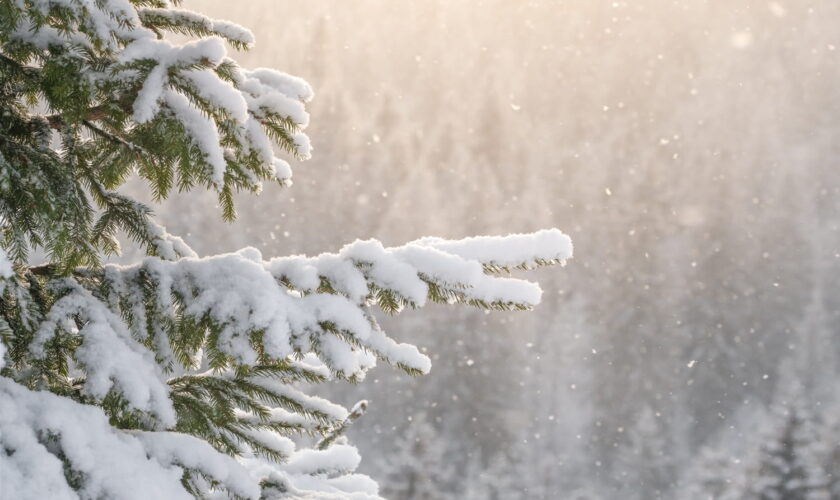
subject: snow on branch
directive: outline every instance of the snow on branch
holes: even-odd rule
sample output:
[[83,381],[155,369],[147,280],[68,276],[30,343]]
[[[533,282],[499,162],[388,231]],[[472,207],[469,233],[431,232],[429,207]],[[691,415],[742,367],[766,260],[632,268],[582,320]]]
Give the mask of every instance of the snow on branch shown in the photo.
[[[84,484],[83,498],[117,498],[127,500],[145,500],[151,498],[186,500],[194,498],[223,498],[218,494],[223,491],[244,499],[275,498],[267,496],[266,485],[276,485],[279,495],[305,492],[307,498],[345,498],[378,499],[376,483],[366,476],[353,474],[361,459],[355,447],[337,444],[326,450],[295,450],[293,442],[281,436],[271,436],[288,457],[287,463],[280,464],[247,455],[239,461],[218,451],[201,439],[177,432],[124,431],[113,427],[100,408],[82,404],[46,391],[32,391],[3,376],[0,383],[0,468],[3,472],[3,491],[14,492],[17,500],[75,500],[81,497],[72,485]],[[189,492],[184,486],[184,477],[191,477]]]
[[[124,148],[149,154],[154,148],[143,147],[149,135],[164,127],[170,129],[170,149],[181,154],[156,160],[176,163],[185,155],[191,156],[191,164],[203,169],[201,173],[229,204],[229,188],[237,186],[259,191],[261,179],[289,183],[292,174],[289,164],[274,154],[273,142],[300,160],[309,158],[312,150],[308,137],[302,132],[310,120],[304,104],[314,96],[311,87],[303,80],[272,69],[242,70],[227,55],[226,43],[236,49],[248,49],[254,44],[254,36],[249,30],[232,22],[212,19],[188,10],[173,8],[166,2],[151,2],[141,8],[126,0],[83,2],[68,0],[41,0],[30,5],[20,2],[18,16],[10,37],[31,55],[22,57],[21,63],[34,59],[43,67],[50,62],[43,52],[62,46],[74,48],[65,54],[85,81],[89,103],[87,112],[75,111],[97,135]],[[96,127],[92,121],[123,122],[126,117],[139,127],[128,134],[114,133],[106,127]],[[167,31],[198,37],[193,40],[175,43],[163,35]],[[69,126],[64,116],[50,116],[49,124],[57,128]],[[36,65],[28,68],[36,74],[44,69]],[[232,217],[232,209],[226,206],[226,216]]]
[[163,8],[155,8],[147,7],[138,10],[139,17],[145,27],[155,30],[167,30],[187,35],[200,36],[210,36],[214,35],[222,37],[234,47],[240,49],[250,48],[254,44],[255,40],[253,33],[249,30],[243,27],[227,21],[214,20],[195,12],[183,9]]
[[14,492],[19,500],[51,499],[58,500],[76,500],[80,497],[71,487],[65,474],[65,464],[69,478],[84,479],[86,498],[118,498],[128,500],[144,500],[149,498],[192,499],[181,484],[182,471],[160,455],[157,460],[148,458],[146,449],[139,441],[111,426],[106,416],[99,408],[81,404],[45,391],[31,391],[7,378],[0,376],[0,450],[0,468],[3,472],[3,492]]
[[489,270],[508,270],[513,268],[528,269],[542,265],[558,263],[562,264],[573,255],[573,246],[570,238],[557,229],[548,229],[529,234],[514,234],[503,237],[493,236],[472,237],[456,241],[449,241],[438,238],[423,238],[413,243],[438,249],[471,260],[475,260],[481,263]]
[[[476,245],[482,240],[467,240],[463,243],[427,240],[387,249],[375,240],[353,242],[336,254],[325,254],[315,257],[291,257],[266,260],[254,249],[202,259],[188,258],[173,262],[151,257],[132,267],[106,266],[101,283],[110,303],[120,305],[135,336],[156,349],[156,356],[173,362],[178,355],[168,346],[182,344],[175,341],[190,333],[183,325],[202,325],[201,336],[193,352],[179,354],[182,360],[198,354],[198,348],[206,348],[215,369],[237,364],[246,365],[313,353],[338,376],[358,379],[378,358],[413,372],[426,373],[431,362],[413,346],[396,343],[381,331],[368,307],[376,304],[387,313],[399,312],[404,306],[421,307],[430,301],[467,304],[496,309],[527,309],[539,303],[541,292],[537,284],[518,279],[497,277],[484,271],[487,264],[515,267],[562,261],[572,256],[569,238],[556,230],[542,233],[484,240],[487,249],[480,253]],[[157,306],[153,314],[165,317],[170,329],[150,329],[149,301]]]
[[[461,242],[427,239],[388,249],[375,240],[355,241],[336,253],[265,260],[255,248],[213,257],[167,260],[152,256],[133,266],[108,265],[100,272],[85,270],[72,277],[55,280],[42,278],[55,296],[42,317],[33,317],[33,334],[24,351],[16,351],[17,359],[46,360],[51,356],[71,354],[86,375],[75,382],[85,395],[99,401],[116,392],[130,409],[146,412],[165,428],[176,422],[169,396],[171,391],[182,395],[181,406],[202,404],[208,391],[242,391],[243,401],[253,397],[257,408],[241,408],[261,418],[265,408],[281,407],[333,426],[347,418],[346,410],[288,387],[296,380],[320,381],[329,376],[358,380],[380,359],[412,373],[428,373],[431,361],[413,345],[398,343],[381,330],[371,310],[376,304],[387,314],[433,302],[458,303],[505,310],[531,308],[540,301],[541,290],[535,283],[488,274],[485,265],[516,267],[562,261],[572,256],[568,237],[556,230],[531,235],[465,240]],[[13,279],[4,280],[7,292],[25,297],[37,290]],[[164,253],[169,258],[190,253],[186,247]],[[200,370],[207,370],[215,376],[202,380]],[[225,377],[237,379],[225,387]]]
[[376,240],[358,241],[346,246],[337,254],[323,254],[314,258],[286,257],[271,260],[268,265],[272,273],[294,289],[306,292],[333,290],[358,303],[374,301],[387,313],[398,312],[403,306],[422,307],[428,299],[437,302],[463,302],[484,307],[500,309],[526,309],[539,303],[541,293],[537,285],[521,280],[490,276],[485,271],[498,269],[525,268],[563,262],[572,257],[571,239],[556,228],[528,235],[475,238],[453,241],[436,238],[425,238],[399,247],[386,249]]
[[61,280],[52,286],[64,289],[63,296],[56,301],[43,319],[29,347],[34,359],[43,359],[49,354],[44,345],[50,342],[60,343],[63,336],[79,337],[78,345],[74,352],[74,357],[85,370],[86,375],[83,387],[87,394],[98,399],[105,398],[112,389],[119,390],[132,408],[154,414],[164,426],[174,425],[176,417],[168,396],[168,391],[162,374],[151,353],[135,340],[119,316],[73,280]]

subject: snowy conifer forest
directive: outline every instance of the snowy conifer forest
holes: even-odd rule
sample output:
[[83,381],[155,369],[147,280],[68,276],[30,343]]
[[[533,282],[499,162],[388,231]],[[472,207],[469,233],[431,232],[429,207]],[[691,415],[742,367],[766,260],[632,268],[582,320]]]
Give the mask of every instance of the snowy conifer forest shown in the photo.
[[637,0],[631,1],[515,0],[0,0],[0,500],[93,499],[840,500],[840,4],[833,0]]

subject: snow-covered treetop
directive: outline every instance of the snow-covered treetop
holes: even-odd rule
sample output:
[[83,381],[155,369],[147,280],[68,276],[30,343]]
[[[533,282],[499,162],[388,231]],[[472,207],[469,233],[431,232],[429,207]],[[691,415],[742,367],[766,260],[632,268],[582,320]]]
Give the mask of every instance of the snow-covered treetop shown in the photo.
[[[504,275],[511,270],[561,263],[572,256],[571,240],[559,230],[456,241],[426,238],[390,249],[373,240],[352,242],[336,253],[266,259],[254,248],[201,259],[185,242],[155,223],[147,206],[117,191],[132,173],[144,177],[158,198],[199,185],[218,191],[225,217],[233,218],[232,193],[240,189],[258,191],[263,180],[289,183],[289,163],[275,155],[274,146],[299,160],[310,156],[305,102],[313,97],[311,88],[301,79],[271,69],[243,70],[226,56],[225,43],[242,50],[254,42],[248,29],[208,18],[159,0],[0,0],[0,373],[0,477],[17,498],[378,498],[374,481],[353,473],[361,457],[340,435],[367,408],[364,402],[350,410],[299,390],[298,382],[318,383],[337,378],[356,381],[380,359],[415,375],[430,371],[430,360],[411,345],[398,343],[384,333],[374,317],[377,308],[389,315],[435,302],[504,310],[528,310],[541,300],[538,285]],[[120,251],[116,238],[120,230],[145,247],[147,258],[132,266],[101,265],[101,255]],[[322,437],[317,448],[298,450],[290,436],[303,433]],[[32,267],[28,261],[32,249],[44,250],[50,262]],[[166,31],[195,37],[181,44],[164,38]]]

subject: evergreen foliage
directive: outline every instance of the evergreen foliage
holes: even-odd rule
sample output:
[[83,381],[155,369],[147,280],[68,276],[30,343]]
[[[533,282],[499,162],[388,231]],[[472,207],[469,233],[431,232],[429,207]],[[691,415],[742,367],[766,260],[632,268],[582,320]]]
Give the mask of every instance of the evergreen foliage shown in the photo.
[[831,498],[827,483],[828,477],[822,459],[819,439],[815,419],[799,395],[795,399],[776,409],[778,413],[765,441],[760,446],[756,463],[748,474],[748,487],[744,497],[759,500],[783,499],[788,500],[827,500]]
[[[367,409],[363,401],[350,411],[295,387],[337,379],[360,380],[379,358],[414,375],[429,371],[430,361],[412,346],[394,342],[380,329],[372,311],[376,305],[387,315],[431,302],[460,303],[496,310],[525,310],[540,302],[537,285],[499,275],[563,261],[571,256],[570,239],[556,230],[504,238],[479,238],[456,242],[427,238],[393,249],[372,241],[356,241],[334,254],[264,260],[256,249],[201,259],[181,240],[154,223],[151,207],[120,193],[120,187],[134,174],[145,180],[156,200],[198,187],[216,191],[224,219],[234,219],[233,193],[260,190],[262,182],[290,183],[291,169],[272,146],[297,159],[307,159],[311,148],[303,131],[309,120],[303,105],[313,94],[301,79],[268,69],[244,70],[226,55],[225,44],[245,50],[255,41],[245,28],[177,8],[178,2],[155,0],[0,0],[0,403],[0,460],[4,492],[19,498],[377,498],[376,484],[353,472],[360,458],[341,433]],[[102,265],[104,257],[118,253],[121,233],[145,249],[148,258],[133,266]],[[314,449],[298,449],[289,437],[304,434],[322,438]],[[167,32],[193,37],[182,45],[168,41]],[[31,265],[42,255],[47,263]]]
[[394,455],[385,467],[390,467],[387,478],[382,478],[394,486],[384,492],[390,498],[397,498],[409,500],[430,500],[443,497],[447,485],[457,481],[454,464],[445,457],[451,451],[441,439],[439,429],[436,429],[425,413],[418,413],[411,420],[404,431],[400,433],[398,442],[394,446]]
[[782,369],[788,376],[783,380],[769,411],[752,414],[751,422],[759,421],[755,435],[749,436],[751,443],[745,453],[735,453],[730,448],[730,443],[723,442],[713,448],[705,448],[682,482],[686,497],[691,499],[720,500],[746,499],[751,500],[831,500],[840,498],[832,489],[833,454],[836,431],[826,424],[824,416],[817,413],[807,404],[807,393],[797,377],[787,365]]
[[637,420],[627,432],[628,442],[618,450],[617,456],[624,468],[622,472],[622,480],[626,481],[628,491],[624,493],[629,498],[663,498],[664,493],[670,485],[673,475],[668,454],[670,448],[667,438],[664,434],[660,415],[649,406],[645,406],[639,413]]
[[743,476],[739,462],[721,451],[713,448],[705,448],[701,452],[695,464],[689,469],[684,487],[685,498],[692,500],[734,500],[742,498],[744,489]]

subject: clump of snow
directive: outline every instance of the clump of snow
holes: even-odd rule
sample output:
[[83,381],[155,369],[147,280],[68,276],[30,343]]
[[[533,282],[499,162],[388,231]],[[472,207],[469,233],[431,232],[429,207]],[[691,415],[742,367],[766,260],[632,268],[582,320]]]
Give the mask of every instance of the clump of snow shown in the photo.
[[335,445],[325,450],[306,449],[300,451],[281,468],[291,474],[303,475],[324,474],[334,474],[354,471],[359,465],[361,458],[356,448],[348,445]]
[[166,19],[174,24],[187,24],[201,27],[205,30],[216,34],[229,41],[237,42],[247,47],[253,46],[255,39],[253,33],[249,30],[239,25],[229,21],[219,20],[214,20],[195,12],[183,9],[170,8],[146,8],[140,9],[140,13],[147,17],[152,16]]
[[207,119],[205,115],[194,106],[190,102],[185,96],[180,93],[168,90],[163,93],[165,103],[197,145],[204,155],[207,162],[212,168],[210,175],[212,181],[218,187],[222,186],[227,165],[224,155],[224,151],[220,143],[220,135],[215,122]]
[[167,232],[164,227],[160,226],[150,219],[148,219],[146,228],[147,232],[153,237],[153,243],[158,254],[162,258],[168,260],[176,260],[182,257],[188,257],[197,258],[198,256],[192,248],[187,245],[182,238],[173,235]]
[[9,259],[6,253],[3,249],[0,249],[0,279],[7,279],[12,278],[15,274],[12,263]]
[[[181,481],[184,470],[196,471],[238,497],[255,500],[263,497],[260,482],[267,480],[282,484],[285,490],[309,498],[342,498],[379,499],[376,483],[366,476],[353,473],[361,461],[358,452],[353,446],[338,444],[324,450],[296,450],[291,440],[270,432],[250,432],[259,435],[261,442],[289,457],[287,463],[279,464],[256,458],[243,458],[238,461],[217,451],[204,441],[182,433],[125,431],[113,428],[100,408],[80,404],[48,392],[31,391],[7,378],[0,378],[0,446],[5,452],[0,454],[0,476],[4,492],[14,492],[16,500],[56,499],[78,500],[80,494],[67,484],[64,466],[58,454],[66,458],[75,472],[84,476],[83,498],[116,498],[129,500],[155,498],[186,500],[194,498],[185,489]],[[207,498],[226,498],[226,493],[208,484],[202,493]]]
[[207,442],[188,435],[172,432],[139,432],[134,435],[144,446],[148,455],[162,464],[176,464],[197,471],[214,480],[224,484],[226,489],[244,498],[260,498],[260,489],[247,470],[238,463],[231,457],[222,454],[213,449]]
[[438,249],[471,260],[475,260],[484,264],[506,267],[515,267],[523,265],[530,267],[541,261],[565,261],[573,256],[573,246],[570,238],[558,229],[548,229],[529,234],[513,234],[506,236],[484,236],[468,238],[456,241],[448,241],[437,238],[423,238],[413,243]]
[[0,469],[3,481],[2,492],[14,493],[17,500],[65,499],[76,500],[80,496],[67,485],[62,462],[55,453],[57,449],[65,456],[76,472],[85,475],[84,493],[86,498],[118,498],[128,500],[144,500],[149,498],[192,499],[180,483],[182,472],[177,466],[148,457],[146,448],[129,434],[112,427],[102,410],[94,406],[82,405],[48,392],[31,391],[4,377],[0,377],[0,447],[6,451],[0,454]]
[[274,89],[287,96],[306,102],[310,101],[314,96],[314,92],[311,86],[304,79],[270,68],[258,68],[249,72],[249,76]]
[[[74,332],[81,336],[82,342],[75,352],[75,358],[86,370],[84,392],[98,399],[104,398],[112,388],[118,389],[133,408],[149,412],[157,416],[161,424],[167,427],[175,425],[175,413],[168,395],[168,387],[152,353],[133,338],[120,317],[93,296],[90,292],[68,278],[61,283],[66,294],[55,302],[39,327],[30,349],[35,356],[45,356],[44,347],[49,338],[69,332]],[[77,329],[75,321],[78,317],[85,325]]]

